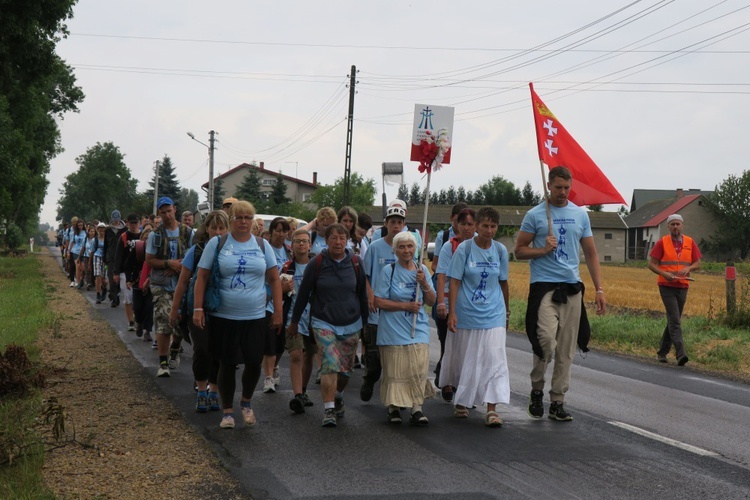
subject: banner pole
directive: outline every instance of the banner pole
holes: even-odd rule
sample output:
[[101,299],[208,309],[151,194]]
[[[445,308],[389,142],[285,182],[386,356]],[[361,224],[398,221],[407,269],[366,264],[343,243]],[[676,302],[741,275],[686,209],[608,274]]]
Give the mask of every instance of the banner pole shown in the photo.
[[[428,216],[430,192],[430,185],[432,168],[430,168],[427,174],[427,182],[425,190],[425,205],[423,217],[421,243],[418,256],[417,271],[421,269],[423,259],[426,248],[426,229]],[[418,316],[418,312],[413,314],[412,321],[411,338],[415,338],[417,317]],[[416,288],[415,301],[419,302],[421,297],[421,288],[417,282]],[[433,168],[435,163],[433,160],[432,166]]]

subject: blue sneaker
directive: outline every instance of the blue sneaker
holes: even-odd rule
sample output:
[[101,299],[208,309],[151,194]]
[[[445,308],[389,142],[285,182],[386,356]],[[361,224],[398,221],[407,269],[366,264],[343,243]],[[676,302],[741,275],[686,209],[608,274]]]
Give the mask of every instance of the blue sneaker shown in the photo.
[[217,392],[211,391],[212,392],[208,392],[208,402],[209,410],[212,411],[219,411],[220,409],[219,401],[219,397]]
[[195,407],[195,411],[199,413],[204,413],[208,411],[208,399],[206,391],[199,391],[197,394],[196,404]]

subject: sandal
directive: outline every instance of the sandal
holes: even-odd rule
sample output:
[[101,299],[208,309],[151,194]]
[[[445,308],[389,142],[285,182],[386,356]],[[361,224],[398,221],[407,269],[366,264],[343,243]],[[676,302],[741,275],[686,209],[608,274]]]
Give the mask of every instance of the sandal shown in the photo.
[[430,423],[428,419],[421,411],[417,411],[412,413],[410,419],[410,424],[417,426],[426,426]]
[[454,411],[454,417],[459,418],[468,418],[469,416],[469,412],[468,408],[460,406],[455,406]]
[[394,410],[388,412],[388,422],[392,424],[401,424],[402,422],[402,418],[399,410],[398,409],[394,409]]
[[502,426],[503,422],[499,415],[495,411],[491,411],[486,413],[485,420],[485,425],[489,427],[498,427]]

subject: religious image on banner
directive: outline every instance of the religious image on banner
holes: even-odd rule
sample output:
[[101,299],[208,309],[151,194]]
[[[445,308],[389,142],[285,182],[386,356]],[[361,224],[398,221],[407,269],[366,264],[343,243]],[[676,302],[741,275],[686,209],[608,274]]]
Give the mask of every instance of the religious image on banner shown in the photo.
[[441,169],[442,164],[449,164],[452,150],[451,144],[453,133],[454,107],[435,106],[416,104],[415,108],[410,160],[420,162],[419,171],[423,173]]

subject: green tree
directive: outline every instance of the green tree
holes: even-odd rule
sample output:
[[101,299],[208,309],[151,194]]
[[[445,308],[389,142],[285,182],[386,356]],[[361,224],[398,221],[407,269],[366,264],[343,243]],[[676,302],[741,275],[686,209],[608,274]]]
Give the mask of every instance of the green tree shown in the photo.
[[[482,204],[493,205],[521,205],[521,191],[511,182],[505,179],[501,176],[493,176],[489,182],[480,186],[475,194],[476,198],[477,193],[481,193],[483,199]],[[479,203],[476,199],[474,203]]]
[[49,172],[51,159],[61,152],[60,137],[56,119],[62,119],[65,113],[77,110],[77,105],[85,98],[82,90],[76,85],[73,71],[55,52],[56,44],[68,34],[64,21],[71,17],[75,0],[54,0],[41,3],[0,0],[0,91],[0,191],[0,220],[13,223],[28,235],[34,232],[39,209],[44,200],[48,183],[46,177]]
[[542,202],[542,197],[534,191],[529,181],[527,181],[524,186],[521,192],[521,204],[525,206],[533,206],[538,204]]
[[403,199],[411,206],[419,205],[424,203],[424,191],[416,181],[411,186],[408,199]]
[[214,179],[214,185],[213,210],[217,210],[221,209],[226,193],[223,187],[223,179]]
[[281,175],[278,175],[272,187],[269,197],[269,211],[272,213],[281,213],[286,211],[292,200],[286,196],[287,186]]
[[113,209],[119,209],[123,214],[132,209],[136,198],[137,180],[132,177],[129,169],[124,162],[124,156],[112,142],[96,143],[76,159],[79,169],[67,177],[60,192],[62,196],[58,202],[58,218],[69,220],[74,214],[87,220],[94,219],[109,220],[109,215]]
[[447,194],[445,190],[446,189],[441,189],[438,196],[438,204],[443,205],[447,204]]
[[452,186],[450,186],[447,191],[446,196],[446,201],[448,205],[454,205],[459,201],[458,198],[455,188]]
[[250,168],[244,177],[242,182],[233,196],[241,200],[247,201],[251,203],[259,209],[265,202],[262,197],[262,190],[261,177],[255,169]]
[[465,202],[466,200],[466,192],[463,186],[459,186],[456,193],[457,198],[457,202]]
[[440,204],[440,198],[438,193],[434,191],[430,193],[430,203],[431,205],[435,205]]
[[[357,211],[363,211],[373,205],[376,189],[375,180],[371,178],[366,180],[358,173],[352,172],[350,180],[349,204]],[[337,209],[343,207],[344,191],[344,179],[342,177],[337,179],[333,185],[319,185],[312,195],[311,201],[319,207],[329,206]]]
[[194,190],[186,188],[181,188],[178,197],[174,200],[181,211],[189,210],[194,213],[197,209],[197,205],[199,201],[199,197],[198,193]]
[[[184,209],[178,202],[181,193],[181,189],[177,180],[173,164],[171,159],[168,155],[164,155],[163,159],[157,162],[159,165],[158,197],[166,196],[172,199],[175,203],[179,210]],[[156,171],[155,171],[149,184],[150,188],[144,192],[146,195],[153,198],[156,172]]]
[[750,251],[750,211],[750,171],[745,171],[739,176],[731,175],[715,188],[714,192],[708,199],[707,205],[716,217],[718,223],[714,235],[709,241],[709,247],[718,252],[738,252],[741,259],[746,259]]
[[623,205],[621,205],[619,209],[618,208],[617,213],[624,217],[630,214],[629,210]]
[[405,201],[409,199],[409,190],[407,186],[407,185],[402,183],[401,185],[400,183],[399,189],[397,195],[397,199],[400,199]]
[[602,212],[603,210],[603,205],[601,204],[595,204],[593,205],[589,205],[588,207],[589,211],[594,212]]

